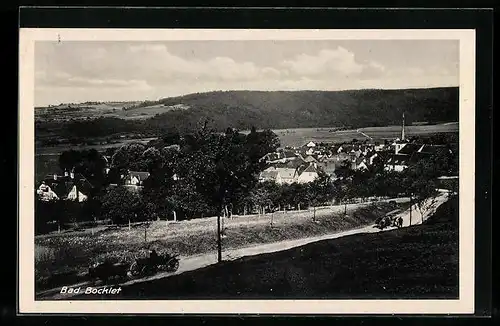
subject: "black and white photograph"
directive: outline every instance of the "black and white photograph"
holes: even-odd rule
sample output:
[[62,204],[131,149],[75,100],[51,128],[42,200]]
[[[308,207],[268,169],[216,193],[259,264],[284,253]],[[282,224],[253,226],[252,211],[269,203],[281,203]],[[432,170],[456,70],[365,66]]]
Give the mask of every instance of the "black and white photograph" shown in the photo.
[[20,209],[20,307],[29,312],[287,313],[304,312],[357,313],[361,312],[456,313],[473,311],[474,277],[474,239],[474,30],[168,30],[21,29],[20,183],[23,199]]

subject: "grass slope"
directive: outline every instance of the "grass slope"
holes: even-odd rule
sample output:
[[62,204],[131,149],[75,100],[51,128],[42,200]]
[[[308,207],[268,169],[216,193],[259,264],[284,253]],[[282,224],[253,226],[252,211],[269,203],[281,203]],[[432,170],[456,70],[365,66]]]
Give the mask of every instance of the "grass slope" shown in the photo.
[[403,299],[458,298],[458,199],[454,198],[439,207],[435,215],[422,225],[397,230],[371,234],[350,236],[316,243],[277,253],[245,258],[208,267],[201,270],[186,273],[173,277],[125,287],[121,295],[121,299],[136,299],[140,298],[157,299],[252,299],[303,298],[356,299],[382,298],[391,299]]
[[[198,221],[189,221],[165,226],[165,222],[156,223],[148,229],[147,242],[144,242],[144,231],[141,227],[129,231],[126,227],[119,230],[98,232],[93,235],[87,231],[83,234],[59,234],[39,236],[35,238],[35,257],[36,291],[84,280],[90,261],[108,259],[116,262],[122,260],[132,262],[135,256],[145,255],[148,247],[155,248],[159,251],[167,250],[186,256],[216,252],[216,224],[213,218],[209,225],[203,218]],[[348,210],[349,216],[343,216],[343,206],[340,213],[327,209],[319,211],[316,216],[318,223],[312,223],[312,211],[286,213],[290,217],[276,217],[273,228],[269,227],[271,214],[252,218],[258,221],[246,223],[246,217],[235,218],[232,225],[230,221],[225,222],[227,236],[223,240],[224,249],[233,249],[266,243],[303,238],[348,230],[371,224],[379,217],[394,209],[408,207],[407,203],[395,203],[382,202]]]

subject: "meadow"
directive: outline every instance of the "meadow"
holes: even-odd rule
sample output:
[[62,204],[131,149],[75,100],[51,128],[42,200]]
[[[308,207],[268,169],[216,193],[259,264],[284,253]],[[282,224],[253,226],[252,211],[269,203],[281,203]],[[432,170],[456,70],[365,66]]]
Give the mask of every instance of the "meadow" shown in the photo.
[[[35,237],[35,270],[37,291],[59,286],[59,282],[77,281],[85,279],[85,274],[90,263],[107,259],[115,262],[122,261],[132,262],[136,256],[146,255],[147,248],[155,248],[159,252],[166,251],[178,253],[183,257],[216,252],[216,218],[208,218],[177,222],[155,221],[146,231],[140,226],[115,229],[102,229],[98,232],[66,233],[45,235]],[[344,215],[344,206],[327,207],[317,210],[313,221],[314,210],[294,211],[290,212],[238,217],[231,219],[225,219],[223,245],[224,249],[234,249],[254,245],[309,237],[348,230],[372,224],[378,218],[395,209],[405,209],[408,205],[406,200],[348,205],[347,215]]]
[[[439,207],[435,214],[423,224],[384,232],[354,235],[328,240],[321,241],[279,252],[241,258],[163,279],[125,286],[117,299],[139,300],[145,298],[149,300],[161,300],[181,298],[188,300],[213,299],[229,300],[254,299],[356,299],[458,299],[459,292],[458,263],[458,198],[456,197]],[[78,299],[89,299],[82,296]]]

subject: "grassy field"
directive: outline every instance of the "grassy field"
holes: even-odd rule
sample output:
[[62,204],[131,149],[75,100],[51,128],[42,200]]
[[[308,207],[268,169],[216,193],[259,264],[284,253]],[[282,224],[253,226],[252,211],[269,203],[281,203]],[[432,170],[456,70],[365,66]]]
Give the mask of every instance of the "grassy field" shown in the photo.
[[[126,227],[121,229],[108,231],[104,230],[91,234],[58,234],[35,237],[35,246],[36,258],[35,262],[37,291],[82,279],[90,262],[104,260],[132,262],[137,255],[145,255],[148,248],[155,248],[159,251],[167,250],[185,256],[214,252],[216,248],[216,220],[208,218],[168,224],[164,221],[156,222],[148,228],[145,242],[143,227],[137,227],[130,230]],[[236,218],[224,221],[225,233],[222,246],[227,249],[235,249],[250,245],[302,238],[347,230],[371,224],[379,217],[397,208],[405,208],[407,203],[382,202],[349,206],[347,217],[343,215],[343,206],[316,210],[316,222],[312,222],[313,211],[308,211],[268,214],[260,216]],[[269,225],[273,215],[273,227]]]
[[[401,136],[401,126],[387,126],[385,127],[372,127],[359,129],[360,133],[356,130],[344,130],[336,131],[330,128],[311,128],[285,129],[273,130],[279,137],[282,146],[301,146],[311,141],[317,142],[336,143],[348,142],[354,139],[362,140],[369,139],[361,133],[362,132],[376,140],[382,141],[386,139],[394,139]],[[430,125],[407,126],[405,129],[406,136],[430,135],[431,134],[453,132],[458,132],[458,123],[445,123],[447,124]]]
[[[35,111],[35,118],[40,119],[54,118],[55,119],[85,119],[88,117],[114,117],[124,119],[145,119],[150,118],[156,115],[176,110],[188,109],[190,106],[180,105],[169,105],[158,104],[142,107],[132,107],[138,104],[138,102],[109,102],[111,103],[88,104],[82,103],[69,105],[67,104],[49,108],[37,108]],[[126,111],[122,109],[126,107]]]
[[327,240],[280,252],[244,258],[211,266],[172,277],[124,287],[118,298],[123,299],[184,299],[285,299],[293,298],[318,299],[458,299],[458,199],[454,198],[441,206],[431,218],[422,225],[384,232],[349,236],[332,240]]

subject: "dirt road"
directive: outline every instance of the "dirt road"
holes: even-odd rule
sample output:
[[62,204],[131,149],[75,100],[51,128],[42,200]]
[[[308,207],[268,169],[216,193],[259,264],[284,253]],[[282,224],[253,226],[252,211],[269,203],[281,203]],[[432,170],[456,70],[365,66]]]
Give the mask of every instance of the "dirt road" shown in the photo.
[[[363,227],[341,232],[319,236],[258,245],[237,249],[227,250],[223,252],[223,260],[234,260],[242,257],[281,251],[319,241],[337,238],[356,234],[382,232],[394,229],[394,227],[389,227],[381,230],[372,225],[368,225]],[[154,280],[180,274],[185,272],[199,269],[217,263],[217,253],[212,253],[186,257],[180,257],[180,265],[178,270],[174,273],[159,273],[153,276],[132,280],[118,284],[112,285],[125,287],[132,284]],[[435,199],[426,201],[420,208],[415,205],[412,206],[411,219],[411,225],[415,225],[420,224],[433,214],[437,208],[448,199],[448,192],[441,192]],[[57,288],[36,294],[37,300],[67,300],[75,296],[74,294],[60,294],[60,288]],[[410,226],[410,210],[408,209],[397,216],[403,217],[403,227]],[[83,283],[72,285],[72,287],[80,287],[84,288],[90,286],[97,288],[105,286],[88,282]]]

